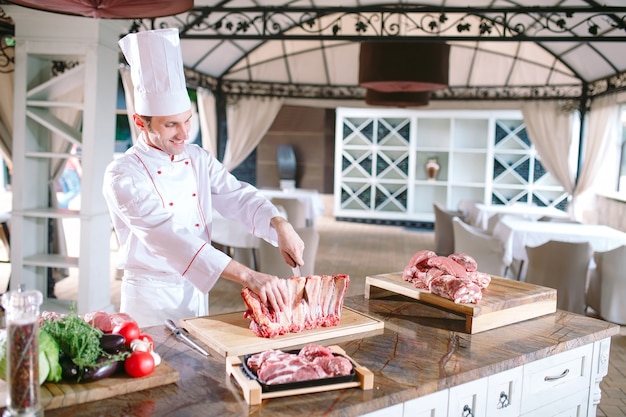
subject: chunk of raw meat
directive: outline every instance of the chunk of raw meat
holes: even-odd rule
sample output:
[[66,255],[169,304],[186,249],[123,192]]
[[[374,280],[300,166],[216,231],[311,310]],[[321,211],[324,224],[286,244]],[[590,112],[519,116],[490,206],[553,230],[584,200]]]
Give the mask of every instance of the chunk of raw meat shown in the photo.
[[428,258],[437,256],[435,252],[428,250],[420,250],[414,254],[407,266],[404,268],[403,275],[403,279],[407,281],[411,281],[418,277],[418,273],[423,271],[429,268],[426,263]]
[[432,257],[427,260],[428,265],[439,269],[443,271],[447,274],[462,278],[467,277],[467,272],[465,268],[459,264],[448,257],[442,256],[435,256],[437,257]]
[[427,250],[422,250],[415,253],[403,272],[403,279],[413,284],[416,288],[429,291],[437,295],[453,300],[458,303],[478,303],[482,298],[481,290],[487,288],[491,281],[491,276],[478,271],[478,266],[476,260],[468,254],[462,253],[453,253],[447,257],[437,256],[434,252]]
[[350,375],[354,367],[348,358],[334,354],[331,349],[318,344],[310,344],[305,346],[297,353],[289,353],[278,350],[268,350],[248,357],[246,365],[256,373],[258,380],[267,385],[282,384],[326,378]]
[[432,293],[448,299],[452,300],[456,303],[470,303],[477,304],[482,298],[482,292],[480,287],[468,279],[459,278],[451,275],[442,275],[432,279],[430,286],[430,290]]
[[304,346],[297,355],[308,361],[312,361],[317,358],[324,357],[334,357],[334,352],[329,348],[321,345],[312,344]]
[[244,317],[251,319],[250,328],[257,336],[269,338],[288,333],[296,333],[309,329],[313,329],[321,326],[326,327],[339,325],[345,295],[350,281],[349,276],[344,274],[322,276],[314,275],[306,277],[294,277],[284,280],[289,296],[287,307],[283,312],[276,312],[268,305],[262,303],[259,297],[247,288],[242,289],[241,295],[247,307]]
[[484,289],[488,287],[491,281],[491,275],[482,272],[476,271],[472,272],[468,272],[468,279],[469,279],[476,284],[482,289]]
[[472,272],[477,271],[478,267],[476,260],[472,257],[466,254],[462,253],[454,253],[450,255],[449,254],[449,258],[453,260],[463,266],[467,272]]

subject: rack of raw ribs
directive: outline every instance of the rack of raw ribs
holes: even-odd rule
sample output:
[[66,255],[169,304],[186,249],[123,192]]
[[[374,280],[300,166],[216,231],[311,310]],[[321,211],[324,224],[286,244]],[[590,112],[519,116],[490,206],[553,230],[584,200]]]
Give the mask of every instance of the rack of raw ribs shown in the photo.
[[452,300],[456,303],[470,303],[477,304],[482,298],[482,290],[488,287],[491,281],[491,277],[488,273],[479,272],[476,260],[469,255],[462,253],[455,253],[448,256],[438,256],[435,252],[428,250],[420,250],[414,254],[408,265],[404,268],[403,275],[404,280],[412,283],[416,288],[429,291],[434,294]]
[[313,275],[306,277],[292,277],[281,281],[285,286],[289,296],[287,306],[283,311],[277,312],[261,301],[257,295],[246,287],[242,290],[241,294],[247,309],[243,316],[250,319],[250,328],[257,336],[269,338],[288,333],[298,333],[304,330],[314,329],[320,327],[329,327],[339,325],[344,299],[350,280],[349,276],[344,274],[336,275]]

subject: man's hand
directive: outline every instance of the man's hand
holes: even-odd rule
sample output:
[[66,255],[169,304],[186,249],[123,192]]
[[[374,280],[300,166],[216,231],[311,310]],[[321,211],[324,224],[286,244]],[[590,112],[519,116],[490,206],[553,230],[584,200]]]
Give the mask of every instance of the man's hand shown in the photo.
[[285,286],[283,280],[273,275],[266,274],[253,270],[234,260],[231,260],[222,273],[222,277],[238,283],[243,287],[247,287],[253,292],[258,295],[262,303],[270,306],[276,311],[284,311],[288,301],[288,294]]
[[286,263],[292,267],[301,266],[304,264],[303,257],[304,243],[292,226],[288,221],[281,217],[275,217],[271,219],[271,224],[277,232],[278,236],[278,246],[282,256]]

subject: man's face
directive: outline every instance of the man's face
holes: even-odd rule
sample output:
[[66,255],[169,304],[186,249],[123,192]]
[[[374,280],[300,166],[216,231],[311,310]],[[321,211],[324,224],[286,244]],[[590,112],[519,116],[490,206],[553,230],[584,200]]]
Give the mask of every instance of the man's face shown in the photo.
[[190,121],[192,115],[191,110],[187,111],[176,115],[166,116],[153,116],[149,124],[145,123],[144,119],[140,119],[139,128],[146,133],[148,144],[161,150],[170,155],[177,155],[183,152],[185,141],[189,139]]

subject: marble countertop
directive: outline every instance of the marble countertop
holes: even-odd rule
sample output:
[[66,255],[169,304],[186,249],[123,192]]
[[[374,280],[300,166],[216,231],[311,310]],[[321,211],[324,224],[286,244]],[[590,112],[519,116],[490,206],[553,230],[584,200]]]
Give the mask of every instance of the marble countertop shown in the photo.
[[463,333],[464,320],[458,316],[401,296],[373,299],[358,296],[347,298],[344,305],[384,320],[385,330],[323,342],[341,346],[351,358],[374,373],[374,387],[371,391],[356,388],[265,400],[259,406],[251,406],[246,403],[236,382],[226,374],[225,358],[215,354],[207,359],[179,342],[162,326],[150,327],[145,331],[153,336],[162,358],[179,371],[180,380],[176,383],[100,401],[45,411],[46,417],[99,416],[114,416],[131,415],[141,417],[172,416],[268,416],[277,417],[299,415],[356,416],[509,369],[617,334],[620,327],[604,321],[562,311],[538,318],[472,335]]

